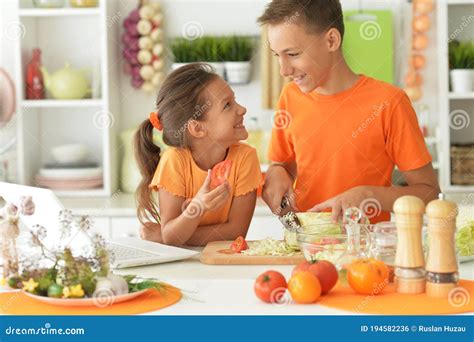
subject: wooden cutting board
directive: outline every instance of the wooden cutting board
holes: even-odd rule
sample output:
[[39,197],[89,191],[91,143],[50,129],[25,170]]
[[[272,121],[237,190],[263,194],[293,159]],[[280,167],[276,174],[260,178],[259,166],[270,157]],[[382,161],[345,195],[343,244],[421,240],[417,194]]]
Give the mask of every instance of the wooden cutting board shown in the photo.
[[[302,254],[291,256],[249,256],[241,253],[227,254],[218,251],[229,249],[232,241],[215,241],[207,244],[201,254],[200,261],[205,264],[220,265],[295,265],[305,260]],[[253,241],[249,241],[250,244]]]

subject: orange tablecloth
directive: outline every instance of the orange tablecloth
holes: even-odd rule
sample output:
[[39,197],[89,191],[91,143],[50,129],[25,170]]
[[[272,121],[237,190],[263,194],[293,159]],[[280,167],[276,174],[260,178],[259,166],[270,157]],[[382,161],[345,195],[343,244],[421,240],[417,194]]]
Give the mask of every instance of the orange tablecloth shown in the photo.
[[169,285],[167,285],[160,290],[151,290],[129,301],[118,303],[108,306],[102,308],[94,306],[82,307],[66,307],[56,306],[40,302],[23,294],[22,292],[13,292],[0,294],[0,313],[12,315],[126,315],[139,314],[157,310],[177,303],[182,297],[181,291]]
[[412,315],[426,315],[449,314],[465,313],[474,311],[474,282],[467,280],[460,280],[457,288],[451,292],[450,298],[436,298],[428,297],[425,293],[416,295],[400,294],[396,292],[393,284],[388,285],[382,295],[370,296],[356,294],[350,287],[342,286],[339,282],[336,286],[328,295],[321,297],[317,304],[338,309],[364,314]]

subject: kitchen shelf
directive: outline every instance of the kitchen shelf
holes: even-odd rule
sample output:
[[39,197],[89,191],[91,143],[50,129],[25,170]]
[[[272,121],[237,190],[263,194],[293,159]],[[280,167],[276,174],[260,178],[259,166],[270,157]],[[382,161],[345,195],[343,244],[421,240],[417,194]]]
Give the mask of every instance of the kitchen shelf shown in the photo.
[[70,100],[61,100],[48,99],[44,100],[23,100],[20,105],[25,108],[48,108],[69,107],[99,107],[103,105],[103,101],[100,99],[92,99]]
[[[116,43],[121,25],[108,25],[107,18],[118,11],[118,1],[98,0],[98,7],[90,8],[75,8],[69,7],[49,9],[33,8],[31,0],[17,0],[16,20],[23,26],[26,33],[22,39],[15,40],[13,54],[16,60],[15,81],[18,96],[17,109],[18,119],[16,128],[18,158],[17,173],[18,182],[22,184],[33,184],[38,170],[53,160],[51,150],[58,145],[79,144],[87,147],[92,158],[103,167],[103,186],[97,188],[70,190],[54,190],[56,194],[67,197],[107,197],[114,193],[118,186],[118,161],[117,132],[119,125],[115,124],[113,113],[119,113],[119,103],[120,99],[117,88],[119,71],[120,51]],[[95,76],[100,80],[98,91],[100,97],[71,100],[48,99],[40,100],[27,100],[25,94],[25,72],[31,57],[31,50],[39,47],[42,51],[42,65],[53,73],[62,69],[67,62],[77,70],[84,70],[87,77],[92,84]]]
[[448,5],[472,5],[472,0],[448,0]]
[[456,93],[450,92],[448,96],[450,100],[451,99],[474,99],[474,92],[464,93]]
[[[469,30],[459,30],[459,25],[471,11],[472,0],[449,0],[436,2],[437,41],[439,45],[438,49],[442,52],[438,56],[438,80],[439,94],[438,98],[440,117],[440,130],[441,148],[438,156],[440,176],[440,183],[441,187],[444,192],[474,192],[474,185],[456,185],[452,184],[451,146],[457,143],[467,143],[472,134],[472,126],[467,125],[458,129],[453,129],[450,114],[457,110],[470,113],[471,101],[474,97],[474,92],[458,93],[450,91],[448,47],[450,40],[455,38],[461,41],[473,40]],[[452,5],[462,5],[460,6],[450,6]]]
[[432,145],[438,143],[439,143],[439,138],[438,138],[434,136],[428,136],[423,139],[425,139],[425,143],[428,145]]
[[451,185],[447,187],[448,192],[449,191],[454,192],[471,193],[474,192],[474,185]]
[[75,197],[73,198],[80,197],[80,198],[87,197],[99,197],[106,196],[108,195],[106,191],[105,190],[101,188],[96,188],[98,189],[77,190],[54,190],[54,192],[57,196],[62,197]]
[[96,16],[100,15],[100,8],[24,8],[19,10],[19,17],[58,17],[81,16]]

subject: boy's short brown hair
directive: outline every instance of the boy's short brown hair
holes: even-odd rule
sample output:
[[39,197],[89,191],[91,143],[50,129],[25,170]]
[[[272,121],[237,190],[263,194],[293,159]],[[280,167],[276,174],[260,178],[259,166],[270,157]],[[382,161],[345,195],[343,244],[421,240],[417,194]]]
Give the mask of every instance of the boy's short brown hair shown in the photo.
[[256,20],[262,25],[287,23],[289,24],[298,22],[303,23],[308,31],[319,33],[326,31],[333,27],[337,29],[343,38],[344,32],[344,26],[342,8],[339,0],[274,0],[266,6],[265,12]]

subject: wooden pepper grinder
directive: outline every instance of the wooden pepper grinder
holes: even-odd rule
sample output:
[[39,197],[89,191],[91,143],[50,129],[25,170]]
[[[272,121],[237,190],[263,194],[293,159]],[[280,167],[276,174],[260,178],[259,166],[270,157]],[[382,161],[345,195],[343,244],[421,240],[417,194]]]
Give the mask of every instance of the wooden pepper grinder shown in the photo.
[[458,278],[458,268],[455,250],[455,244],[454,240],[455,230],[455,222],[457,214],[457,207],[455,203],[445,200],[443,194],[440,194],[439,199],[431,202],[427,205],[426,211],[428,218],[428,234],[429,248],[426,267],[427,275],[426,292],[428,296],[435,297],[447,298],[450,291],[457,286]]
[[425,263],[422,242],[422,235],[423,215],[425,211],[425,205],[423,201],[417,197],[413,196],[402,196],[395,201],[394,206],[394,210],[396,219],[397,233],[398,240],[395,261],[395,287],[397,292],[402,293],[415,294],[425,292],[425,271],[424,267]]

